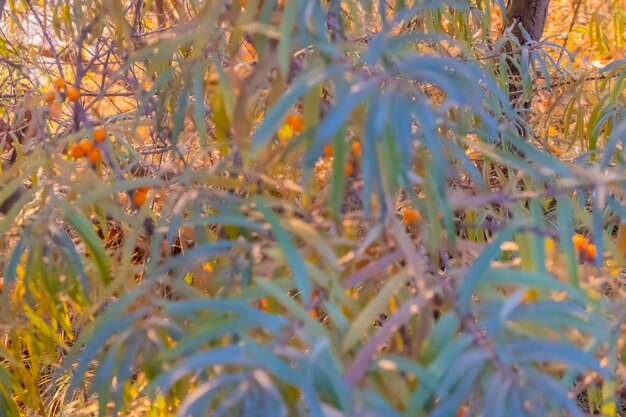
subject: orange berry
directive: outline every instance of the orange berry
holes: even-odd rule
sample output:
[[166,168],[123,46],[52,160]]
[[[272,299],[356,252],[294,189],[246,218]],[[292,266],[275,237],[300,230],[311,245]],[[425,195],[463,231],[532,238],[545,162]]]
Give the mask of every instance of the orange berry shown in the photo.
[[78,100],[81,96],[81,93],[79,89],[75,87],[69,87],[67,91],[67,97],[69,101],[74,102]]
[[134,193],[133,198],[133,202],[137,207],[141,207],[146,203],[147,199],[147,192],[142,192],[138,190]]
[[96,147],[95,147],[87,153],[87,157],[91,163],[95,164],[99,163],[102,159],[102,154],[100,149]]
[[304,125],[304,120],[301,116],[289,114],[286,118],[287,123],[291,126],[294,132],[299,133],[303,131]]
[[95,145],[94,144],[93,142],[87,139],[85,139],[81,141],[78,146],[80,146],[82,149],[84,154],[86,154],[92,150],[93,150]]
[[80,144],[75,144],[72,148],[71,153],[72,157],[76,159],[79,159],[85,156],[85,152],[83,148]]
[[328,158],[332,157],[334,153],[333,146],[330,144],[326,144],[324,147],[324,156],[328,157]]
[[94,142],[103,142],[105,141],[107,136],[106,131],[104,128],[98,128],[94,130],[93,137]]
[[361,155],[362,150],[360,142],[356,141],[354,141],[353,143],[352,141],[351,148],[352,152],[357,155]]
[[592,259],[596,257],[596,248],[594,244],[590,244],[586,246],[585,251],[585,256],[588,258]]
[[472,160],[476,160],[480,159],[480,153],[476,152],[472,152],[471,154],[470,152],[469,158]]
[[54,102],[56,98],[56,92],[52,91],[50,92],[49,92],[45,95],[44,100],[45,103],[50,104]]
[[150,190],[149,187],[141,187],[137,189],[137,192],[147,194],[149,191]]
[[345,167],[345,172],[346,176],[352,176],[353,172],[354,172],[354,168],[352,164],[351,163],[347,163]]
[[588,244],[588,240],[583,236],[580,234],[575,234],[572,238],[573,243],[576,251],[578,252],[582,252]]
[[403,220],[405,224],[410,225],[418,223],[421,219],[422,217],[419,211],[413,208],[405,208],[402,213],[403,215]]
[[64,79],[60,77],[58,77],[53,80],[53,84],[58,90],[63,89],[66,85],[66,83]]

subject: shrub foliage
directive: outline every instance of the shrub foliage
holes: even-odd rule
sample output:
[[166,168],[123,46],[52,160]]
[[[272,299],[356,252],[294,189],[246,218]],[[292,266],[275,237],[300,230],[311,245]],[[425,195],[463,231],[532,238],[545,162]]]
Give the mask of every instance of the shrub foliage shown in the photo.
[[102,0],[44,2],[0,0],[0,134],[6,158],[0,177],[2,251],[0,415],[310,416],[581,416],[598,411],[607,416],[618,416],[623,391],[621,277],[626,245],[623,150],[626,61],[608,53],[624,47],[624,9],[601,4],[584,26],[571,25],[570,32],[584,37],[594,63],[552,36],[538,42],[515,37],[511,28],[502,28],[504,1],[446,1]]

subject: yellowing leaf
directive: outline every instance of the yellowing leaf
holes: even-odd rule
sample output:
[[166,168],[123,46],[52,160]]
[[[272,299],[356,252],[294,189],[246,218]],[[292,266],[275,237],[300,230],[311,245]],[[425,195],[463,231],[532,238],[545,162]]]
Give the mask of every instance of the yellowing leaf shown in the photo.
[[522,299],[522,302],[534,302],[538,300],[539,296],[539,294],[537,290],[532,288],[527,290]]
[[391,314],[395,313],[397,310],[397,305],[396,301],[394,297],[392,297],[389,301],[389,310]]
[[555,145],[549,142],[547,147],[549,152],[550,152],[555,155],[560,156],[563,152]]

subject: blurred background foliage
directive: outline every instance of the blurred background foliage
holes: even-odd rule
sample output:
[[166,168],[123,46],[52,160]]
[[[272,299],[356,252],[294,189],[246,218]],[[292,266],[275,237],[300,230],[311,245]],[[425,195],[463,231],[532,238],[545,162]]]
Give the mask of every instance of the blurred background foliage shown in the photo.
[[618,416],[626,406],[622,286],[626,251],[624,150],[625,10],[620,1],[552,0],[543,40],[520,39],[506,25],[504,1],[106,0],[64,1],[0,0],[0,133],[5,157],[0,178],[1,281],[0,415],[13,416],[237,416]]

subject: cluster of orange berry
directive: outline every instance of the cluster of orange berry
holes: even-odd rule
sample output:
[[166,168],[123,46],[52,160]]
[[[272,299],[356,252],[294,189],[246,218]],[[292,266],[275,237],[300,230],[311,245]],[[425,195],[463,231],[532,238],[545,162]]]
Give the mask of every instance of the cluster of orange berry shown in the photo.
[[596,255],[596,249],[595,245],[589,242],[587,238],[580,234],[575,234],[572,238],[573,243],[576,251],[580,256],[580,257],[585,259],[590,260],[594,259]]
[[50,104],[56,101],[59,92],[66,90],[64,95],[68,100],[72,102],[76,102],[81,96],[80,89],[73,86],[67,87],[66,82],[63,78],[58,77],[53,80],[53,84],[56,90],[48,92],[44,97],[45,103]]
[[93,140],[85,139],[74,145],[71,151],[72,158],[79,159],[85,157],[92,163],[96,164],[102,161],[102,153],[97,144],[105,141],[107,136],[106,130],[102,128],[98,128],[94,130],[93,136]]
[[286,117],[286,123],[292,128],[294,132],[299,133],[303,132],[304,126],[304,120],[300,115],[288,114]]
[[[347,176],[352,176],[354,172],[354,164],[353,162],[355,157],[360,156],[362,152],[362,148],[360,142],[355,140],[351,144],[350,148],[351,152],[350,159],[347,163],[345,168],[345,172]],[[328,144],[324,146],[324,156],[328,158],[333,157],[334,153],[333,144]]]
[[299,115],[292,114],[288,114],[285,119],[285,123],[278,131],[278,139],[280,143],[285,143],[289,140],[293,138],[296,134],[300,134],[304,128],[304,119]]
[[148,194],[149,192],[149,188],[147,187],[139,187],[133,194],[133,202],[137,207],[141,207],[146,203]]

